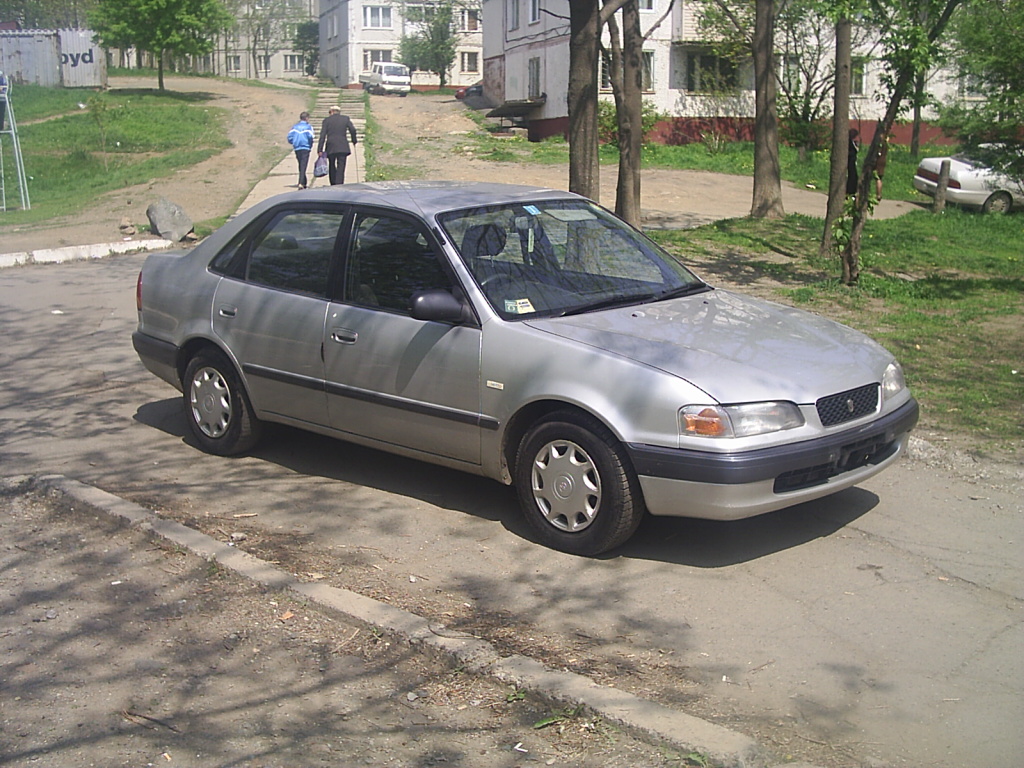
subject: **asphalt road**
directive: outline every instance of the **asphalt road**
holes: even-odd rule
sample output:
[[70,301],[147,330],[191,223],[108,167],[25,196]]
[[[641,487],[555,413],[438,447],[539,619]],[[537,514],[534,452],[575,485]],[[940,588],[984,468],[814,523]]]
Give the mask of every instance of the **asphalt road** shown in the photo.
[[144,371],[131,349],[135,281],[143,256],[120,256],[99,261],[19,267],[0,271],[0,383],[0,464],[3,475],[59,473],[155,508],[222,522],[245,512],[247,525],[283,551],[307,549],[356,580],[352,586],[428,615],[463,617],[504,635],[517,649],[574,668],[589,664],[596,677],[660,697],[697,714],[769,742],[789,739],[824,745],[839,765],[1013,766],[1024,752],[1024,632],[1022,628],[1022,488],[977,466],[969,479],[937,462],[907,460],[861,487],[793,509],[734,524],[650,518],[624,549],[602,559],[582,559],[551,551],[531,541],[509,490],[491,482],[290,430],[275,430],[250,457],[226,459],[204,455],[191,443],[177,393]]

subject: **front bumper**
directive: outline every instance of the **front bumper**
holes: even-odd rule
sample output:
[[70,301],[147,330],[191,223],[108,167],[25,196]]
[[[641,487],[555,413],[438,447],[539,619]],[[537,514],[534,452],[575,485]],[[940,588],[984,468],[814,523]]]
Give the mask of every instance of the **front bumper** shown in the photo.
[[693,517],[726,520],[750,517],[828,495],[861,482],[886,468],[904,451],[909,434],[919,418],[919,405],[913,399],[892,413],[862,426],[810,441],[739,453],[717,453],[631,444],[627,448],[643,490],[648,511],[655,515]]

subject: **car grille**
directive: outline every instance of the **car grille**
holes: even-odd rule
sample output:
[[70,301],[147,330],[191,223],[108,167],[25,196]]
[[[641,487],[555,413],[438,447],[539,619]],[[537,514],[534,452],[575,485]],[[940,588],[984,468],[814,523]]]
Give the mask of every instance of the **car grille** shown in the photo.
[[776,477],[774,484],[774,493],[781,493],[811,487],[825,483],[832,477],[867,465],[880,463],[891,456],[898,448],[899,440],[887,440],[885,434],[867,437],[841,447],[836,459],[826,464],[803,468],[784,473]]
[[855,389],[821,398],[816,403],[817,412],[823,426],[828,427],[847,422],[876,412],[879,405],[879,384],[871,384]]

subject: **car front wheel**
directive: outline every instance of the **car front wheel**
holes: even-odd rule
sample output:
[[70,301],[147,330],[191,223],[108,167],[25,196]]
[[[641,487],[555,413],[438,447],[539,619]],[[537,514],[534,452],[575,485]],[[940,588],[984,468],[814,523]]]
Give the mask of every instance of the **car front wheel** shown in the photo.
[[227,456],[245,452],[255,445],[261,433],[262,423],[256,418],[234,367],[223,353],[209,349],[198,352],[190,361],[186,369],[183,390],[184,405],[190,428],[203,450],[213,454]]
[[635,531],[643,515],[644,506],[638,482],[621,445],[601,423],[589,416],[566,411],[556,413],[527,432],[520,445],[516,460],[515,483],[523,513],[546,546],[573,554],[592,557],[624,543]]

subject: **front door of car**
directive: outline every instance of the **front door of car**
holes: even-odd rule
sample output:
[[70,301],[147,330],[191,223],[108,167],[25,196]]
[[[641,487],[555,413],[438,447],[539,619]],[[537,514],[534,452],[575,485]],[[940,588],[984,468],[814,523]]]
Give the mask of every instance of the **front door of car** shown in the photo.
[[337,236],[344,212],[301,210],[281,211],[243,247],[248,250],[243,279],[225,277],[218,286],[213,307],[213,328],[241,366],[256,411],[325,426],[328,420],[321,349],[328,306],[329,279]]
[[441,263],[427,233],[417,221],[364,210],[354,215],[342,299],[329,305],[324,344],[329,413],[332,427],[343,432],[477,465],[480,461],[480,332],[479,328],[418,320],[410,316],[410,299],[417,290],[432,288],[452,289],[453,282]]

